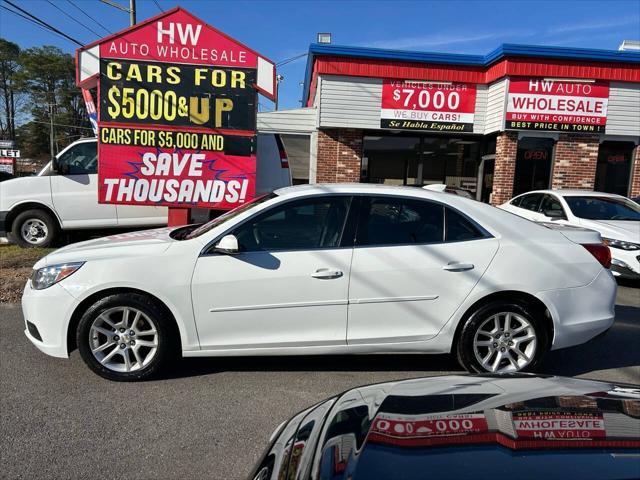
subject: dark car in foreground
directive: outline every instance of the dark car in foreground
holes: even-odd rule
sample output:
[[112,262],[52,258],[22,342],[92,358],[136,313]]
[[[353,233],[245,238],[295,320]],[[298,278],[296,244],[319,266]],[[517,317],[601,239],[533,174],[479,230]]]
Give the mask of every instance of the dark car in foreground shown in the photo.
[[300,413],[276,429],[265,452],[252,477],[257,480],[278,479],[478,479],[482,478],[581,479],[640,479],[640,387],[559,377],[546,377],[523,374],[509,375],[449,376],[399,381],[356,388],[322,402]]

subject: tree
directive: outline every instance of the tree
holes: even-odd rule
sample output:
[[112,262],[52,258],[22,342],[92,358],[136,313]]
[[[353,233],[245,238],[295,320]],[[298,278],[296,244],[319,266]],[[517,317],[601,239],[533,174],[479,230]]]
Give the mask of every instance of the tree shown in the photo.
[[16,136],[15,120],[16,112],[16,102],[18,94],[16,90],[16,74],[19,72],[20,66],[18,62],[20,54],[20,49],[18,45],[4,39],[0,38],[0,95],[2,96],[0,108],[0,136],[5,139],[15,140]]
[[[79,137],[90,133],[90,126],[80,91],[75,85],[75,65],[73,57],[52,46],[44,46],[23,50],[18,58],[22,68],[17,76],[17,83],[29,98],[28,112],[31,116],[30,127],[21,130],[21,134],[28,132],[32,135],[21,135],[21,145],[27,155],[38,157],[47,152],[52,155]],[[48,131],[52,119],[54,124],[54,152],[50,147],[43,150],[43,131]]]

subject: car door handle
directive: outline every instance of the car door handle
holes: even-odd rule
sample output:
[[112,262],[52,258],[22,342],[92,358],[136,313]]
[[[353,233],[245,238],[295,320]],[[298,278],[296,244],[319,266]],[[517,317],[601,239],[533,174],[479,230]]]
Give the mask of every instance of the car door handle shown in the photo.
[[320,279],[329,279],[338,278],[343,275],[343,271],[333,268],[318,268],[315,272],[311,274],[312,277]]
[[470,263],[456,262],[451,262],[446,265],[442,266],[443,270],[455,272],[458,272],[472,270],[474,267],[474,265]]

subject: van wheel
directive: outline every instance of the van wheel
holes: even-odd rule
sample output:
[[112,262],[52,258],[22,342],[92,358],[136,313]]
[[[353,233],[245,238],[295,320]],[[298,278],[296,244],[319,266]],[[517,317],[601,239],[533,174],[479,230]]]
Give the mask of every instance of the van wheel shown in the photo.
[[543,323],[529,307],[519,303],[498,301],[481,307],[466,319],[456,348],[458,360],[465,369],[473,373],[510,373],[528,370],[535,370],[548,349],[549,342],[548,335]]
[[20,246],[25,248],[38,247],[48,247],[52,245],[56,238],[59,232],[59,227],[56,220],[46,211],[39,209],[31,209],[20,213],[14,220],[12,225],[11,240]]
[[145,295],[134,293],[121,293],[107,296],[97,301],[84,313],[79,322],[76,339],[80,355],[89,368],[106,379],[118,381],[135,381],[144,380],[154,377],[176,358],[179,346],[179,341],[170,319],[166,318],[166,314],[158,304]]

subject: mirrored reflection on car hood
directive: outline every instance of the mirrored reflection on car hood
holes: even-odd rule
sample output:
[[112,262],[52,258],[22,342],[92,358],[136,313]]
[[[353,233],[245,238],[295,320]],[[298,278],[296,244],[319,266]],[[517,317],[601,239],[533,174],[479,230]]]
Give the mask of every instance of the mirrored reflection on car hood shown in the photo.
[[320,479],[395,478],[483,478],[496,475],[510,475],[516,478],[640,478],[640,391],[639,387],[557,377],[543,377],[520,374],[508,376],[449,376],[381,384],[357,388],[313,407],[284,426],[255,471],[255,478],[265,479],[306,478]]

